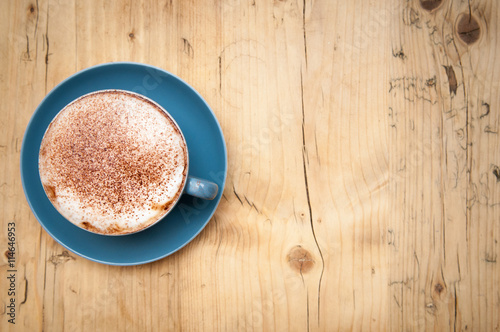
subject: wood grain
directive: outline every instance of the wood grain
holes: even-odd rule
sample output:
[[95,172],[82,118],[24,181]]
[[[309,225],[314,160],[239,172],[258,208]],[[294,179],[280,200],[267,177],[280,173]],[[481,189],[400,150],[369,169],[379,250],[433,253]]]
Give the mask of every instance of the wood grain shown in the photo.
[[[494,0],[280,1],[151,1],[22,0],[0,2],[1,119],[0,152],[2,274],[0,330],[53,331],[138,331],[179,330],[270,331],[425,330],[496,331],[500,329],[500,267],[498,262],[500,230],[499,62],[499,4]],[[182,250],[160,261],[136,267],[114,267],[94,263],[65,250],[43,231],[26,204],[19,174],[19,157],[24,130],[36,106],[51,89],[69,75],[90,66],[111,61],[137,61],[161,67],[183,78],[203,95],[218,117],[227,142],[229,169],[224,195],[218,210],[204,231]],[[17,238],[16,325],[7,323],[7,224],[15,221]]]

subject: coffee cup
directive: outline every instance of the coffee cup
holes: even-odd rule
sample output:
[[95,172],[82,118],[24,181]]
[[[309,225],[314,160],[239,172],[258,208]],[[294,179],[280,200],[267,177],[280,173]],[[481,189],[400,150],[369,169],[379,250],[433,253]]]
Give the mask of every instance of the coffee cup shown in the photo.
[[218,191],[217,183],[189,176],[189,155],[186,141],[179,126],[164,108],[145,96],[125,90],[100,90],[81,96],[64,107],[54,118],[44,134],[39,153],[39,172],[44,190],[54,207],[68,220],[77,226],[91,232],[104,235],[123,235],[136,233],[152,226],[164,218],[176,205],[183,193],[209,200],[214,199]]

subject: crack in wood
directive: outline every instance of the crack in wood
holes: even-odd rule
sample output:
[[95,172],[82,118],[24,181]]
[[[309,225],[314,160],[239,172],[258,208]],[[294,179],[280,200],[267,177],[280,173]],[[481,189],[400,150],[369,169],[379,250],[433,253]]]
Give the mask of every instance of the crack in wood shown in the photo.
[[222,95],[222,64],[221,56],[219,55],[218,59],[219,71],[219,94]]
[[34,37],[36,40],[37,32],[38,25],[39,19],[39,7],[38,0],[36,0],[36,20],[34,32]]
[[393,295],[393,297],[399,309],[400,307],[401,309],[401,305],[397,299],[395,295]]
[[47,94],[47,90],[48,74],[49,53],[49,40],[48,36],[49,24],[49,7],[47,7],[47,13],[46,30],[45,34],[46,46],[45,65],[45,94]]
[[27,57],[26,61],[31,61],[30,50],[29,42],[29,38],[27,34],[26,35],[26,53]]
[[317,132],[316,127],[314,131],[315,144],[316,156],[318,161],[318,165],[321,166],[320,156],[318,148],[317,137]]
[[234,193],[236,197],[239,201],[241,204],[242,206],[243,204],[243,202],[236,191],[235,188],[234,183],[233,185],[233,193]]
[[25,278],[24,277],[25,284],[24,299],[20,302],[20,306],[26,303],[27,299],[28,287],[28,280]]
[[[218,256],[222,241],[221,230],[218,230],[217,233],[219,233],[219,240],[216,251],[215,256],[215,257],[219,257]],[[217,229],[218,227],[218,222],[216,217],[214,214],[214,222],[216,226]]]
[[318,325],[320,321],[320,304],[321,284],[323,276],[325,265],[323,254],[318,242],[315,232],[312,209],[310,198],[310,193],[308,183],[308,179],[306,163],[306,157],[304,152],[306,147],[305,134],[305,116],[304,95],[303,76],[302,69],[301,67],[300,76],[301,99],[302,117],[302,127],[303,159],[303,164],[305,187],[307,200],[309,211],[310,223],[313,237],[316,245],[319,252],[322,263],[320,276],[318,284]]
[[192,46],[189,41],[185,38],[181,38],[183,42],[183,51],[188,57],[193,58],[194,56],[194,50]]
[[294,200],[292,197],[292,202],[293,212],[294,218],[296,222],[297,224],[298,222],[297,216],[296,214],[296,210],[294,202]]
[[303,0],[303,4],[302,21],[303,36],[304,44],[304,50],[306,69],[307,69],[308,60],[307,49],[307,45],[306,26],[305,20],[306,12],[306,0]]
[[[307,300],[306,298],[307,315],[307,331],[309,332],[310,330],[310,322],[309,305],[309,294],[306,288]],[[319,308],[318,309],[319,311]]]
[[458,302],[456,289],[456,285],[454,285],[454,331],[456,331],[457,326],[457,308]]
[[459,278],[457,282],[460,282],[462,280],[461,273],[461,269],[459,257],[458,250],[457,251],[457,266]]
[[251,208],[255,209],[258,214],[262,213],[257,209],[257,208],[253,202],[254,201],[250,201],[246,196],[246,195],[243,194],[245,200]]

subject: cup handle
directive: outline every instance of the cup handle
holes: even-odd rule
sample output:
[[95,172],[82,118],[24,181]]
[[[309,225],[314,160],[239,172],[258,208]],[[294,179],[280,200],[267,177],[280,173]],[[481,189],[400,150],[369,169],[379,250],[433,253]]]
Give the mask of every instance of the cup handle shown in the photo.
[[189,195],[208,200],[213,200],[216,196],[218,192],[218,185],[212,182],[194,177],[188,176],[184,192]]

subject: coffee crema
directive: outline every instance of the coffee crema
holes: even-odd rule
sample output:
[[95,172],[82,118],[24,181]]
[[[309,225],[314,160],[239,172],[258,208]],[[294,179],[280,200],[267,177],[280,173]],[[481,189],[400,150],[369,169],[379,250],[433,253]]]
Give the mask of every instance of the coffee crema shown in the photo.
[[50,124],[42,140],[39,157],[39,169],[41,181],[47,196],[59,212],[67,219],[76,225],[95,233],[114,235],[132,233],[148,227],[164,216],[175,204],[184,187],[187,174],[187,148],[180,130],[167,114],[158,105],[143,97],[129,92],[116,90],[107,90],[88,94],[74,101],[63,109]]

